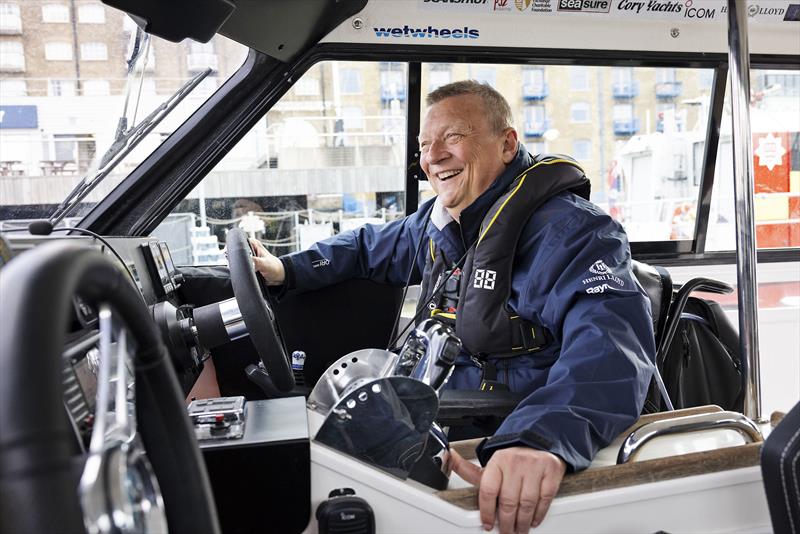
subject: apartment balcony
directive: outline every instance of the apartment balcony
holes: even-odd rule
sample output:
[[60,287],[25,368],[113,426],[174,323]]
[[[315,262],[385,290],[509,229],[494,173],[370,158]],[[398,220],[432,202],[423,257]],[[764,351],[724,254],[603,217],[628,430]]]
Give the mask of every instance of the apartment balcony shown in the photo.
[[205,70],[206,68],[210,68],[215,72],[218,68],[218,57],[216,54],[208,53],[189,53],[187,56],[187,67],[190,72],[197,72]]
[[657,83],[655,87],[655,91],[657,99],[671,99],[680,95],[682,91],[682,82],[676,81],[671,82],[665,82]]
[[0,15],[0,35],[18,35],[22,34],[22,24],[20,15],[9,14]]
[[24,72],[26,67],[25,64],[25,58],[23,53],[5,53],[0,56],[0,72]]
[[630,82],[616,83],[612,84],[612,91],[614,99],[630,99],[636,97],[639,93],[639,82],[634,80]]
[[523,85],[522,94],[524,100],[531,101],[544,100],[549,94],[549,85],[546,83],[532,83]]
[[527,137],[537,138],[542,137],[549,128],[550,121],[546,119],[542,121],[525,121],[524,126],[524,135]]
[[404,85],[390,84],[392,85],[381,86],[381,100],[384,102],[395,100],[404,101],[406,100],[406,86]]
[[628,136],[636,134],[640,128],[640,123],[639,119],[635,118],[626,119],[616,120],[613,121],[613,128],[615,135],[622,136]]

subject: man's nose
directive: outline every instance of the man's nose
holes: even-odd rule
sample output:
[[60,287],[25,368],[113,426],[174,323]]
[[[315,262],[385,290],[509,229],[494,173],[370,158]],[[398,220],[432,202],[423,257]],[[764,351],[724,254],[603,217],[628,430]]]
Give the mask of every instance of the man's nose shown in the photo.
[[436,163],[445,159],[446,159],[449,154],[447,150],[444,142],[440,140],[433,140],[429,146],[427,157],[429,164]]

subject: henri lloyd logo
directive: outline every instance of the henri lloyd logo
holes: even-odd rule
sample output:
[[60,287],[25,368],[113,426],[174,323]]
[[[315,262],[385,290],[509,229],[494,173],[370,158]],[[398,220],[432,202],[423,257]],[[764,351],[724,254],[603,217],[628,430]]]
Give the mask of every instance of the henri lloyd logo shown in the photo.
[[611,0],[559,0],[557,7],[558,11],[597,13],[608,13],[611,6]]
[[610,269],[603,260],[598,260],[589,267],[589,271],[595,275],[582,280],[582,285],[590,285],[586,290],[586,294],[593,294],[604,293],[605,291],[615,289],[607,283],[610,282],[620,287],[626,286],[624,280],[612,274]]
[[444,39],[448,38],[459,39],[475,39],[479,38],[479,30],[467,27],[459,28],[442,28],[430,26],[421,28],[416,28],[405,25],[402,27],[373,27],[376,37],[383,38],[431,38]]
[[589,269],[592,273],[599,274],[607,274],[611,271],[607,266],[602,260],[597,260]]

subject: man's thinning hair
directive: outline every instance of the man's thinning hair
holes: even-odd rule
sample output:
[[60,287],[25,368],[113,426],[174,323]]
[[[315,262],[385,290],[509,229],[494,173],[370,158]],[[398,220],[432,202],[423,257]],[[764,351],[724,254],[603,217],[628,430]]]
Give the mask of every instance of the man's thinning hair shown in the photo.
[[487,114],[490,126],[496,134],[501,134],[506,128],[513,127],[513,119],[511,109],[505,98],[490,85],[473,80],[463,80],[444,85],[436,89],[427,95],[426,104],[430,106],[450,97],[465,95],[476,95],[481,99]]

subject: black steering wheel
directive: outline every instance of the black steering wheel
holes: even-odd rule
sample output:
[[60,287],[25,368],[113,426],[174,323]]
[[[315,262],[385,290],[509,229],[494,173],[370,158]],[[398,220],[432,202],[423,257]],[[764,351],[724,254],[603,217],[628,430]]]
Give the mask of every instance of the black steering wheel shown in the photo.
[[271,299],[268,291],[263,291],[254,269],[251,249],[245,232],[238,228],[232,228],[227,233],[226,240],[231,281],[238,306],[251,340],[262,362],[274,385],[280,392],[287,393],[295,387],[295,381],[274,314],[274,303],[266,301]]
[[[126,275],[103,254],[87,246],[62,241],[43,244],[14,258],[0,270],[0,293],[5,311],[0,345],[0,532],[81,532],[103,520],[117,527],[120,516],[129,528],[146,531],[156,529],[166,521],[169,531],[219,533],[219,525],[208,477],[169,355],[140,295]],[[97,417],[88,456],[80,453],[79,442],[64,412],[66,402],[62,374],[62,354],[73,314],[72,305],[75,295],[98,311],[99,356]],[[112,358],[116,358],[117,398],[108,396],[110,384],[102,380],[110,373]],[[135,376],[135,387],[119,386],[120,376],[125,377],[128,357]],[[114,417],[99,418],[111,403],[103,403],[102,389],[113,402]]]

